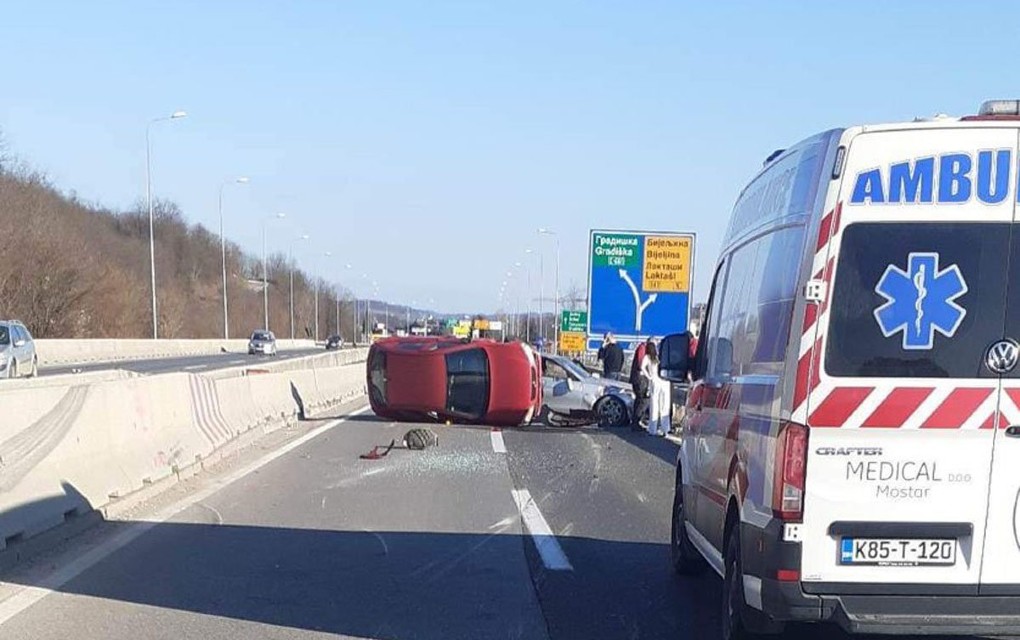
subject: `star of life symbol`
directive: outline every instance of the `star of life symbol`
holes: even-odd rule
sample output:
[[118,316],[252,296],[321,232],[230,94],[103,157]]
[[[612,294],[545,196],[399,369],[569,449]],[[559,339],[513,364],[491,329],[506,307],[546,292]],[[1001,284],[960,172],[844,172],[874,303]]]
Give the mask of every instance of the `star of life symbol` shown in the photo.
[[902,331],[902,348],[906,350],[929,350],[933,348],[935,331],[950,339],[959,328],[967,311],[954,301],[967,292],[968,288],[958,266],[954,264],[944,269],[939,269],[940,254],[932,252],[913,252],[908,255],[907,267],[905,271],[896,265],[889,265],[876,285],[875,292],[887,300],[873,312],[884,337],[890,337]]

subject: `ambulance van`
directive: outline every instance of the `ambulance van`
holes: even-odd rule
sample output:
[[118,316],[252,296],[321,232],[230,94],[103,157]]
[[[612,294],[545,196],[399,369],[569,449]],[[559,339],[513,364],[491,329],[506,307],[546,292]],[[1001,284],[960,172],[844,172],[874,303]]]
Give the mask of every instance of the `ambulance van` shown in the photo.
[[853,633],[1020,635],[1020,313],[1020,171],[1020,101],[989,101],[975,115],[826,131],[772,156],[737,199],[713,277],[705,320],[696,354],[688,358],[689,334],[668,336],[662,343],[661,374],[676,382],[693,381],[683,418],[673,514],[672,559],[677,572],[693,573],[707,566],[723,577],[722,624],[725,639],[779,631],[790,621],[832,622]]

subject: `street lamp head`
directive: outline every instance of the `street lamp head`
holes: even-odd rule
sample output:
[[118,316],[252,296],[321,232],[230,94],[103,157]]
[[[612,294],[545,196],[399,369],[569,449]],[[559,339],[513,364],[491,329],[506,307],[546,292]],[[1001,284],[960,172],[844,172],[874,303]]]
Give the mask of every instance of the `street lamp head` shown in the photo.
[[286,218],[286,213],[280,212],[281,213],[276,213],[274,217],[278,219],[282,219]]
[[241,177],[236,178],[235,182],[239,184],[246,184],[250,182],[249,178],[245,176],[241,176]]
[[170,115],[170,119],[179,119],[187,117],[187,112],[183,110],[177,110]]
[[325,257],[332,257],[332,252],[328,251],[327,251],[323,253]]
[[346,264],[344,268],[349,270],[352,269],[352,265],[350,264]]
[[308,240],[310,239],[310,235],[308,234],[303,234],[297,239],[302,240]]
[[526,249],[525,250],[525,254],[532,254],[534,249],[528,248]]

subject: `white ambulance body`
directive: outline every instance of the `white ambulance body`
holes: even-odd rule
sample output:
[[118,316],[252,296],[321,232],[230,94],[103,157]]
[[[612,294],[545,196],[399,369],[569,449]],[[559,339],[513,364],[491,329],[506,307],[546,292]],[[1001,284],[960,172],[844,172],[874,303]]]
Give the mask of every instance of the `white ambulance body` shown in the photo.
[[1010,100],[985,103],[978,116],[832,130],[807,140],[771,159],[738,199],[715,274],[697,355],[686,363],[686,335],[663,340],[662,373],[679,382],[689,365],[693,383],[684,418],[674,513],[673,558],[678,571],[689,572],[706,563],[725,578],[724,633],[776,632],[785,621],[833,621],[852,632],[940,634],[1020,634],[1020,369],[1016,369],[1020,336],[1020,104]]

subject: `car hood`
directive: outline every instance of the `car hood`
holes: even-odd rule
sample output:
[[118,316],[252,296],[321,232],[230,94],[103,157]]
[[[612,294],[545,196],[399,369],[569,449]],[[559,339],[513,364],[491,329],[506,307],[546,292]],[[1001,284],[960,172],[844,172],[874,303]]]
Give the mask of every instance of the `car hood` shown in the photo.
[[626,382],[593,377],[584,381],[585,390],[593,390],[597,388],[603,388],[605,393],[633,393],[632,385]]

